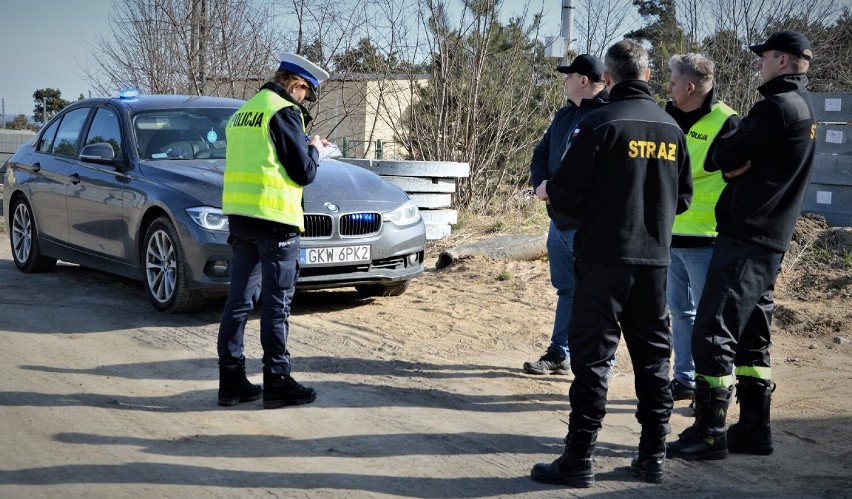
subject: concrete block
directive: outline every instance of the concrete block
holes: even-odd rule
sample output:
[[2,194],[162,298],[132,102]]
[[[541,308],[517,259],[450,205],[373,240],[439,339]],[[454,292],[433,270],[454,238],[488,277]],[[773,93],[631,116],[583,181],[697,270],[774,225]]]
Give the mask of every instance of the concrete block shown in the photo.
[[455,179],[449,178],[439,178],[411,177],[391,175],[389,176],[381,176],[384,180],[392,184],[409,193],[455,193],[456,187],[456,183]]
[[803,212],[813,212],[823,215],[832,226],[852,226],[852,186],[819,184],[812,182],[808,187],[802,209]]
[[852,154],[852,127],[844,125],[822,124],[818,124],[817,129],[817,152],[823,154],[832,154],[847,155]]
[[388,176],[429,177],[452,178],[462,178],[470,176],[469,163],[430,161],[381,160],[375,160],[344,158],[338,159],[370,170],[379,175]]
[[424,209],[419,211],[426,224],[448,224],[453,225],[458,222],[458,215],[457,210],[449,209]]
[[840,122],[845,123],[852,122],[852,92],[825,92],[823,93],[812,93],[811,96],[816,117],[818,122]]
[[448,208],[451,206],[451,194],[433,194],[411,193],[408,195],[414,203],[421,209]]
[[441,239],[450,235],[451,233],[451,226],[448,224],[426,224],[426,236],[427,240],[436,240]]

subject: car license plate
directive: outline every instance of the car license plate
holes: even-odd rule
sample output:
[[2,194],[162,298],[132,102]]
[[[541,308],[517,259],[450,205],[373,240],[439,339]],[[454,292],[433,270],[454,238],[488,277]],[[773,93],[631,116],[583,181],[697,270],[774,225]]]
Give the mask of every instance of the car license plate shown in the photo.
[[370,260],[370,245],[360,245],[356,246],[331,247],[327,248],[300,248],[300,264],[305,265],[315,265],[345,263],[354,263],[368,261]]

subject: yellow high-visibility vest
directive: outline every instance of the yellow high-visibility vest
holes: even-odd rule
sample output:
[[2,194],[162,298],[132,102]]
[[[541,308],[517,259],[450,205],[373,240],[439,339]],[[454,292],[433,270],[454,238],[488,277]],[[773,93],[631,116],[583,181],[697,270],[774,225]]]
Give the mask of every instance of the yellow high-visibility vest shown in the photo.
[[718,102],[712,107],[710,112],[698,120],[690,129],[686,136],[686,142],[690,157],[693,182],[693,198],[688,210],[676,216],[673,228],[673,234],[678,235],[716,236],[715,206],[725,185],[721,171],[708,172],[703,169],[710,146],[729,117],[738,113],[722,102]]
[[[269,125],[273,116],[283,108],[295,105],[271,90],[263,89],[242,106],[230,119],[225,129],[227,142],[222,204],[224,213],[248,216],[291,225],[304,232],[304,220],[302,206],[302,187],[289,177],[284,166],[280,163],[274,146],[269,137]],[[302,118],[302,128],[304,133],[304,118]]]

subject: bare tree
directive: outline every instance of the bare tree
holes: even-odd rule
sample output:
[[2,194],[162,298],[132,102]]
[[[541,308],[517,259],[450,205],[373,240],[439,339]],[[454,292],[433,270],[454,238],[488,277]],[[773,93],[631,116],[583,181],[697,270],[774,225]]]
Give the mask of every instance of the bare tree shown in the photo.
[[577,7],[577,13],[575,23],[577,30],[577,53],[589,53],[602,58],[607,48],[613,43],[623,38],[624,34],[631,30],[636,28],[636,19],[631,10],[626,8],[624,0],[579,0]]
[[110,15],[111,36],[99,36],[94,45],[94,66],[84,69],[97,92],[110,95],[120,86],[133,85],[147,93],[211,94],[243,97],[256,91],[256,85],[246,85],[246,81],[256,81],[261,73],[266,72],[274,55],[271,51],[279,42],[270,22],[269,2],[257,0],[117,0]]
[[457,185],[456,204],[477,209],[488,209],[497,196],[503,197],[526,187],[529,178],[528,163],[530,152],[562,101],[559,80],[554,74],[555,61],[545,59],[543,45],[538,40],[541,14],[528,21],[527,11],[504,26],[498,20],[500,0],[463,1],[461,7],[438,0],[426,0],[420,17],[424,31],[429,33],[431,68],[428,87],[420,88],[420,103],[411,109],[406,121],[408,132],[403,138],[416,159],[467,162],[470,166],[470,176]]
[[[283,7],[280,19],[285,29],[285,45],[291,50],[305,55],[310,59],[329,69],[331,76],[323,91],[324,98],[310,109],[315,118],[313,128],[331,137],[352,135],[368,145],[357,150],[364,157],[370,152],[377,121],[382,114],[380,107],[382,91],[395,76],[395,55],[399,49],[399,33],[405,31],[400,20],[407,8],[410,12],[413,0],[394,2],[390,0],[350,0],[346,2],[323,0],[308,2],[304,0],[293,0],[290,4]],[[361,52],[366,44],[373,51],[367,64],[353,55]]]
[[[468,162],[471,176],[458,184],[456,203],[476,210],[495,205],[494,198],[510,196],[527,187],[529,155],[558,108],[564,105],[560,76],[553,70],[558,61],[546,58],[539,31],[544,13],[527,11],[505,24],[498,18],[503,0],[291,0],[287,3],[258,0],[114,0],[110,36],[97,38],[87,73],[95,91],[111,95],[122,85],[133,84],[145,92],[203,94],[246,98],[253,94],[274,68],[278,51],[298,52],[328,69],[332,75],[324,90],[326,97],[312,107],[313,127],[325,135],[341,132],[344,123],[359,123],[359,135],[368,145],[360,154],[369,155],[375,138],[387,138],[387,129],[412,159]],[[744,113],[759,96],[756,89],[759,82],[748,44],[760,42],[774,29],[795,28],[807,32],[818,55],[810,71],[825,81],[824,86],[849,84],[849,15],[840,16],[839,0],[722,0],[715,2],[673,0],[662,3],[675,5],[677,24],[684,41],[664,50],[700,50],[716,61],[719,96]],[[579,0],[576,24],[578,51],[602,55],[608,46],[629,31],[637,31],[637,18],[622,0]],[[819,59],[820,47],[840,46],[829,54],[841,60]],[[837,19],[836,29],[826,28]]]
[[[744,113],[760,98],[757,88],[760,84],[759,75],[755,65],[756,57],[747,47],[764,41],[771,32],[783,29],[796,29],[804,32],[808,35],[816,54],[820,54],[820,47],[831,47],[834,41],[826,38],[823,27],[839,18],[842,10],[841,2],[834,0],[788,0],[781,2],[770,0],[720,0],[716,2],[705,2],[697,0],[678,0],[677,5],[679,22],[692,41],[700,46],[703,53],[716,62],[717,90],[720,97],[733,107]],[[828,65],[835,65],[840,68],[847,67],[852,61],[830,60],[817,56],[809,72],[814,73]]]

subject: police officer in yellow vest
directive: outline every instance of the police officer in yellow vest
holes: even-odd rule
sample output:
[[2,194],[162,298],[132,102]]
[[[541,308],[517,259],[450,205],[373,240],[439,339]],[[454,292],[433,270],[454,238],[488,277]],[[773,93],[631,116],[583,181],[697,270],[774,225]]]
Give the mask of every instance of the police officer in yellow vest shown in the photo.
[[[300,234],[303,230],[302,187],[314,181],[320,153],[328,143],[317,136],[306,139],[305,130],[312,117],[302,104],[305,100],[314,101],[320,84],[328,78],[328,73],[302,56],[282,52],[278,69],[270,80],[232,116],[226,127],[227,148],[223,190],[223,210],[229,219],[230,234],[229,243],[232,248],[230,287],[218,334],[219,378],[218,405],[230,406],[263,398],[264,409],[310,403],[316,399],[316,391],[292,379],[288,338],[290,306],[299,272]],[[263,387],[250,383],[246,376],[243,343],[245,324],[258,296],[261,300],[260,337],[263,350]]]
[[[692,356],[692,330],[716,236],[715,206],[725,184],[722,174],[712,163],[712,154],[717,138],[735,128],[740,120],[738,114],[724,103],[716,100],[714,81],[714,62],[698,53],[671,56],[669,63],[671,74],[668,90],[672,100],[667,103],[666,110],[677,122],[686,135],[686,141],[690,156],[693,180],[693,199],[689,209],[675,218],[671,247],[671,262],[667,274],[667,303],[671,311],[674,358],[673,367],[672,392],[674,400],[693,399],[695,385],[694,364]],[[709,163],[713,171],[708,172],[704,166]]]

